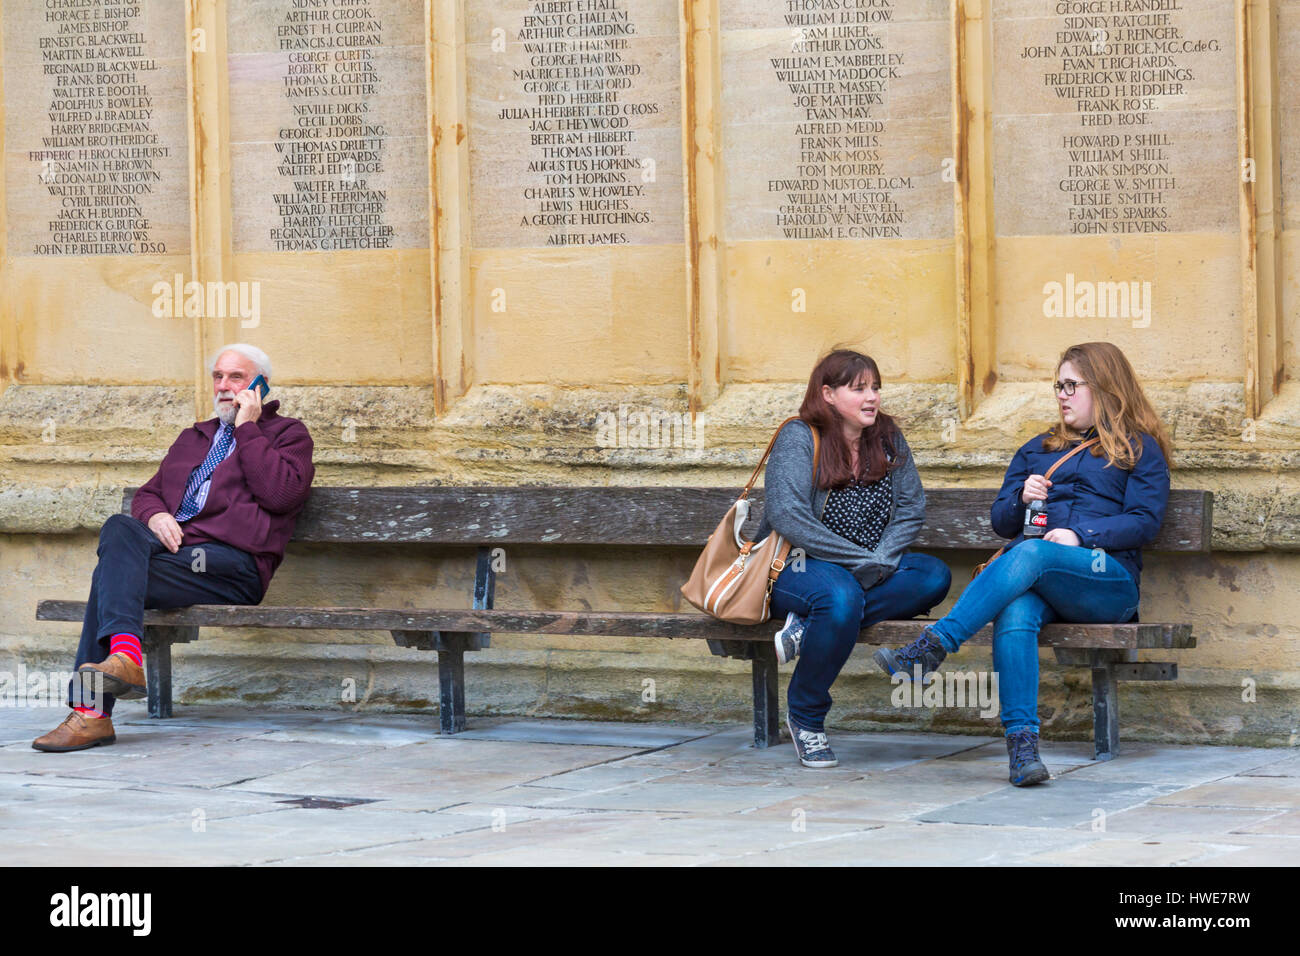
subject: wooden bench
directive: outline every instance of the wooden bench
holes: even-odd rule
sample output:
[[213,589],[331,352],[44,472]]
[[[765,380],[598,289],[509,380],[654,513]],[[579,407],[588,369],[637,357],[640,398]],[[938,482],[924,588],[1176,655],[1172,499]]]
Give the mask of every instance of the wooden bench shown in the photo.
[[[441,732],[451,735],[465,729],[464,654],[489,647],[492,632],[707,640],[714,654],[752,661],[755,746],[767,747],[780,741],[778,678],[772,623],[753,628],[720,623],[683,604],[690,613],[494,609],[493,549],[514,546],[576,545],[610,547],[671,547],[698,550],[736,496],[735,489],[684,487],[317,487],[295,529],[294,541],[345,545],[361,543],[477,546],[476,576],[468,608],[431,609],[196,605],[185,609],[146,611],[143,638],[150,716],[171,717],[171,645],[196,640],[202,627],[240,627],[387,630],[398,645],[438,652]],[[1096,758],[1107,759],[1118,752],[1117,680],[1176,680],[1177,664],[1136,661],[1139,649],[1195,647],[1189,623],[1142,623],[1108,625],[1055,623],[1042,629],[1039,644],[1052,647],[1060,664],[1091,668]],[[995,493],[988,489],[929,489],[926,524],[914,548],[931,551],[972,549],[988,553],[1003,543],[989,528],[988,507]],[[1149,551],[1209,551],[1212,495],[1202,491],[1173,491],[1161,534]],[[860,643],[903,644],[917,637],[926,620],[885,621],[861,632]],[[85,601],[40,601],[38,620],[81,622]],[[991,643],[991,626],[972,639],[977,644]],[[134,489],[125,490],[122,510],[128,514]]]

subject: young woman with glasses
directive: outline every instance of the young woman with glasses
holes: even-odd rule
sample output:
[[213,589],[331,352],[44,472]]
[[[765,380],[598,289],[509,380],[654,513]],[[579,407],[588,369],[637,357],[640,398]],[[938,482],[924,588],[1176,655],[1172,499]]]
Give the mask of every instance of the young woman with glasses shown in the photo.
[[[1058,620],[1082,623],[1120,623],[1132,620],[1138,609],[1142,548],[1157,536],[1167,507],[1171,450],[1167,434],[1123,353],[1111,343],[1088,343],[1069,347],[1059,359],[1055,387],[1060,419],[1055,427],[1024,444],[1014,456],[990,513],[994,531],[1012,542],[965,589],[949,614],[927,627],[916,641],[898,650],[881,649],[873,658],[886,673],[925,678],[951,653],[990,622],[994,624],[993,656],[1010,764],[1010,781],[1017,786],[1035,785],[1051,777],[1039,757],[1038,680],[1038,632],[1043,625]],[[1045,533],[1040,537],[1024,537],[1026,511],[1035,500],[1046,503]],[[1086,441],[1092,445],[1067,459],[1049,480],[1044,475],[1057,461]]]

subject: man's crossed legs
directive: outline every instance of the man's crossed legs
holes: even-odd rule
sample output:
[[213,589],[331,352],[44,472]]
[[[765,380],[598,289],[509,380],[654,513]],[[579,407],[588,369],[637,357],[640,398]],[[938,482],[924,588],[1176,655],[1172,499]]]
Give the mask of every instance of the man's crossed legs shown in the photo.
[[68,705],[74,709],[58,728],[32,742],[35,749],[54,752],[79,750],[116,741],[111,719],[115,698],[132,699],[146,694],[140,642],[144,610],[183,607],[196,604],[259,604],[263,587],[252,555],[218,541],[180,547],[174,555],[140,520],[118,513],[107,520],[100,532],[97,565],[94,571],[76,662],[76,673],[69,686]]

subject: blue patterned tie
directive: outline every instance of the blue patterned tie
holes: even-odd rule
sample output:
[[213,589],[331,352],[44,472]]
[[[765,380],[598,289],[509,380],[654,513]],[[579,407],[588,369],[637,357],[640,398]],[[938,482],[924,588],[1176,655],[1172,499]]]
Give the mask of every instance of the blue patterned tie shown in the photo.
[[204,482],[209,480],[216,468],[227,455],[233,440],[233,427],[223,422],[211,448],[201,465],[193,472],[187,485],[182,504],[175,517],[178,523],[192,519],[201,509],[196,497]]

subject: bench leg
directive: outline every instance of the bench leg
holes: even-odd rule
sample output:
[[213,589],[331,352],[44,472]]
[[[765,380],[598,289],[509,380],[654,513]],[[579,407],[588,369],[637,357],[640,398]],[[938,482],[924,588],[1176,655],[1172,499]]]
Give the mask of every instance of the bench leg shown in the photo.
[[151,626],[145,625],[142,643],[147,691],[146,695],[148,712],[151,718],[169,718],[173,716],[172,701],[172,682],[171,649],[173,643],[185,643],[196,640],[199,628],[194,627]]
[[1092,676],[1095,759],[1099,761],[1109,760],[1119,753],[1119,721],[1116,676],[1112,665],[1107,663],[1101,666],[1093,666],[1091,670]]
[[164,639],[158,639],[156,629],[146,626],[142,644],[145,666],[147,693],[147,704],[149,716],[155,718],[169,718],[173,716],[172,701],[171,643]]
[[[464,653],[490,647],[490,633],[448,633],[435,633],[433,644],[438,653],[440,700],[440,732],[445,735],[456,734],[466,729],[465,701]],[[493,567],[492,548],[480,547],[477,552],[475,581],[472,604],[474,609],[492,609],[494,602],[496,572]]]
[[440,696],[440,732],[448,735],[461,732],[466,728],[465,705],[464,653],[479,650],[486,642],[487,636],[473,633],[438,632],[432,644],[438,653]]
[[466,728],[465,707],[464,653],[486,646],[488,635],[456,632],[422,631],[396,629],[391,631],[397,646],[437,651],[438,656],[440,733],[448,735],[458,733]]
[[777,679],[778,671],[775,646],[771,641],[757,643],[753,648],[752,671],[754,710],[754,739],[756,748],[763,749],[780,743],[779,699]]
[[440,697],[440,729],[442,734],[450,735],[463,731],[466,725],[465,716],[464,651],[460,649],[439,649],[438,654]]
[[[483,546],[478,549],[476,561],[476,573],[472,605],[473,609],[494,609],[496,574],[494,568],[493,549]],[[490,633],[484,632],[478,634],[474,649],[482,649],[490,646]]]

